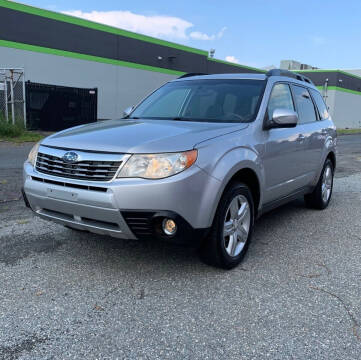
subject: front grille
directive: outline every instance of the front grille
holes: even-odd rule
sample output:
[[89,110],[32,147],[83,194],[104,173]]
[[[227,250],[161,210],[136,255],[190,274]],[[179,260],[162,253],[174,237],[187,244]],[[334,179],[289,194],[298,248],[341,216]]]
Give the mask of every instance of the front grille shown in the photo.
[[74,179],[96,181],[109,181],[114,177],[122,162],[123,161],[94,161],[86,160],[73,163],[65,163],[62,158],[39,152],[37,156],[36,166],[36,170],[42,173],[55,176]]

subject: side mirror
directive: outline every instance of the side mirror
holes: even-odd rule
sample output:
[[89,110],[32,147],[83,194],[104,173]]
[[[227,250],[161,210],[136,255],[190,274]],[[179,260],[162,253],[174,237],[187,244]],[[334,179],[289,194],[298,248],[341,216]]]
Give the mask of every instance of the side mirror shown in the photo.
[[127,108],[123,111],[123,118],[124,118],[128,117],[133,110],[134,108],[134,106],[131,106]]
[[298,115],[295,111],[288,109],[278,108],[273,111],[273,115],[269,125],[270,128],[289,128],[294,127],[297,125],[298,121]]

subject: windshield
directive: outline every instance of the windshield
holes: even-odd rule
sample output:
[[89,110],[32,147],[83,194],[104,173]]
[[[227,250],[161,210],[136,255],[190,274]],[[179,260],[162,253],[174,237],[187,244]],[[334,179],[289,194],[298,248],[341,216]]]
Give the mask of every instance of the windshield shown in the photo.
[[168,83],[156,91],[147,98],[130,114],[129,118],[156,119],[170,119],[188,121],[221,122],[250,122],[254,120],[257,114],[265,85],[265,81],[261,80],[224,79],[210,80],[188,80],[172,82]]

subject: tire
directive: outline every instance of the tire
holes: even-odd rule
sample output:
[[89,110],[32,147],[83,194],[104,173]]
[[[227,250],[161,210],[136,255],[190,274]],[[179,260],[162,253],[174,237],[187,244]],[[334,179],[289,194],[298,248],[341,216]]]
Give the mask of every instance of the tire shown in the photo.
[[[245,184],[239,183],[232,183],[226,190],[221,199],[218,206],[210,233],[203,243],[200,249],[200,257],[202,261],[209,265],[225,269],[231,269],[237,266],[242,260],[247,251],[252,235],[254,223],[254,204],[251,192]],[[229,233],[234,235],[224,235]],[[236,221],[232,220],[237,217]]]
[[307,207],[321,210],[325,209],[328,205],[331,199],[333,187],[334,169],[333,165],[330,159],[327,159],[324,164],[319,180],[313,192],[304,196],[304,199]]

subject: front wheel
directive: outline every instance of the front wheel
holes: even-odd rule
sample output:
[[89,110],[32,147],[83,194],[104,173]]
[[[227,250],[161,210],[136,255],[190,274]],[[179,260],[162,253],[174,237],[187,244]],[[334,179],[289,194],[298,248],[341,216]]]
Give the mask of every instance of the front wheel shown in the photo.
[[307,206],[311,208],[320,209],[320,210],[325,209],[328,205],[331,199],[333,187],[334,168],[332,163],[330,159],[326,159],[323,169],[321,173],[320,178],[313,192],[310,194],[305,195],[304,199]]
[[254,206],[252,194],[247,186],[241,183],[233,183],[225,192],[221,199],[217,209],[210,234],[201,246],[200,253],[201,259],[206,263],[210,265],[226,269],[231,269],[238,265],[242,260],[248,248],[253,229],[254,219]]

